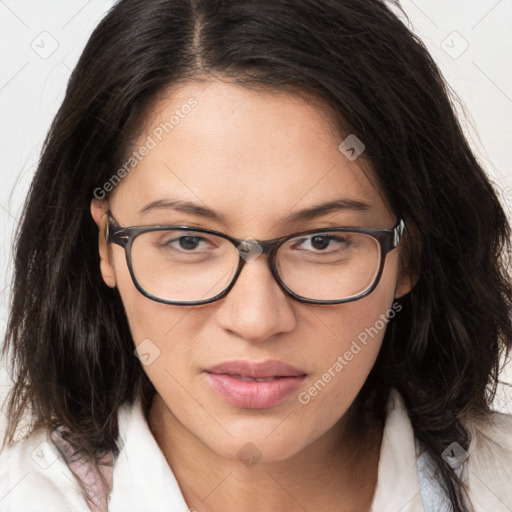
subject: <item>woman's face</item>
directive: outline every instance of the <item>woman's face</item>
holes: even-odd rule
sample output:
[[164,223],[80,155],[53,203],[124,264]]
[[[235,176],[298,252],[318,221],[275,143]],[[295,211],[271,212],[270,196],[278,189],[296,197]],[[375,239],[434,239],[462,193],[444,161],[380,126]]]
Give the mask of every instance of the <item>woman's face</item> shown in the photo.
[[[234,459],[242,447],[254,445],[265,460],[282,460],[295,454],[323,436],[328,436],[353,402],[373,366],[381,346],[387,318],[399,313],[391,308],[395,298],[409,291],[410,283],[398,274],[399,249],[389,252],[378,288],[365,298],[345,304],[315,305],[298,302],[285,293],[271,275],[266,255],[246,264],[231,291],[222,300],[198,306],[165,305],[148,299],[135,288],[128,270],[124,251],[119,245],[106,246],[100,231],[101,271],[108,286],[117,286],[126,311],[135,346],[142,344],[144,369],[168,409],[168,418],[220,455]],[[218,81],[208,84],[184,84],[157,105],[137,145],[139,162],[113,190],[108,202],[92,200],[92,214],[101,228],[107,220],[101,214],[108,206],[121,226],[148,225],[187,225],[220,231],[238,238],[270,239],[310,229],[347,226],[392,228],[398,220],[390,213],[377,189],[367,180],[358,159],[351,161],[338,150],[341,139],[334,129],[327,112],[296,96],[278,92],[260,92]],[[276,401],[244,402],[242,397],[227,397],[218,391],[207,369],[232,360],[253,363],[277,361],[293,366],[303,376],[294,379],[294,389]],[[343,208],[300,222],[287,220],[293,213],[337,199],[365,203],[368,208]],[[218,218],[165,206],[165,201],[186,201],[215,212]],[[162,201],[159,206],[144,208],[155,201]]]

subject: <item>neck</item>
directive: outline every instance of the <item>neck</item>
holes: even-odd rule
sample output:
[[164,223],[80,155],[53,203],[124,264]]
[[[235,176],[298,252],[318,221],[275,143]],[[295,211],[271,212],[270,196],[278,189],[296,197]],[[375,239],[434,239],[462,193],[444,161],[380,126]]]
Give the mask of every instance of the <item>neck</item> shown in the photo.
[[299,510],[352,511],[364,512],[369,510],[375,489],[383,426],[381,422],[375,421],[364,430],[354,417],[350,422],[348,413],[342,418],[326,433],[288,459],[256,464],[251,466],[242,464],[239,459],[228,459],[217,454],[185,428],[167,407],[160,395],[156,394],[148,413],[148,422],[152,432],[175,476],[188,506],[200,512],[244,510],[250,512],[295,511]]

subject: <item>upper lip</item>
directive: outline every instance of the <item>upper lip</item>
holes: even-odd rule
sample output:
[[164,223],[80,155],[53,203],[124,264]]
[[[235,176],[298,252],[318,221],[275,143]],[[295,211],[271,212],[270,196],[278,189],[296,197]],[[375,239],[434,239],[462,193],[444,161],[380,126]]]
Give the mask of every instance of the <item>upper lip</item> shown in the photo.
[[307,373],[283,362],[272,360],[261,362],[252,362],[240,360],[235,360],[222,363],[207,369],[206,370],[208,373],[238,375],[245,377],[258,378],[280,377],[301,376]]

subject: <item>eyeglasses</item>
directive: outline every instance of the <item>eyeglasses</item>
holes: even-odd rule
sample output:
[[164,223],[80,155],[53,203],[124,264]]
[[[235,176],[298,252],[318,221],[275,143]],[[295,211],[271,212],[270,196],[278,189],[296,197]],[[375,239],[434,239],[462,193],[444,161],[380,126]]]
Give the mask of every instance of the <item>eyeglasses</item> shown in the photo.
[[262,254],[266,254],[272,275],[286,293],[298,301],[316,304],[340,304],[360,299],[371,293],[378,284],[382,273],[386,255],[398,246],[406,227],[402,219],[392,229],[378,228],[331,228],[306,231],[271,240],[237,239],[218,231],[185,226],[164,225],[120,227],[109,210],[106,231],[106,241],[124,247],[129,271],[135,286],[145,297],[161,303],[176,305],[199,305],[213,302],[222,298],[230,291],[246,263],[251,263]]

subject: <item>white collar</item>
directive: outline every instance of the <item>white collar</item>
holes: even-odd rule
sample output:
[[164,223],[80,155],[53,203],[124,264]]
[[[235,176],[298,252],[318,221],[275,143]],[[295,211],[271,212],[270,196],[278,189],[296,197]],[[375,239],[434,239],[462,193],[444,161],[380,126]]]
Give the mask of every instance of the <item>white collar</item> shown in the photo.
[[155,439],[144,416],[141,402],[137,401],[133,407],[123,406],[119,411],[119,434],[122,447],[114,465],[113,476],[113,486],[109,501],[109,512],[125,512],[129,510],[135,512],[185,512],[189,510],[173,473]]
[[412,426],[403,400],[399,392],[395,389],[391,389],[388,402],[378,467],[378,480],[370,512],[381,512],[387,510],[405,512],[424,512],[421,496],[416,455],[416,445]]

